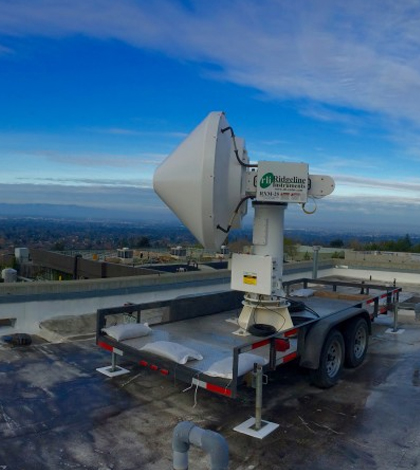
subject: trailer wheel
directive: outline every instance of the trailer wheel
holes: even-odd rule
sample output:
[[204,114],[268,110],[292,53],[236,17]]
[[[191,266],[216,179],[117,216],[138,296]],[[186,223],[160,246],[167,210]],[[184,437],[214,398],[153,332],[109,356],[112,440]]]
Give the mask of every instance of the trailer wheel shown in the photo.
[[345,346],[342,334],[338,330],[332,329],[328,335],[324,343],[320,357],[319,368],[315,370],[310,371],[311,382],[318,387],[323,388],[329,388],[336,384],[340,378],[343,366],[345,354]]
[[369,330],[367,322],[365,318],[360,317],[353,320],[348,326],[344,334],[345,346],[345,365],[350,368],[354,368],[359,366],[364,361],[368,348]]

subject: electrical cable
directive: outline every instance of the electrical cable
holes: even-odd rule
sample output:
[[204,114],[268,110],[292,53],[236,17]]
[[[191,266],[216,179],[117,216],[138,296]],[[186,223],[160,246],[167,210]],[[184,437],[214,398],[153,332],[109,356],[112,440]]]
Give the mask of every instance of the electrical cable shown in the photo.
[[[233,144],[234,148],[234,152],[237,160],[240,165],[246,168],[258,168],[258,164],[248,164],[243,162],[240,158],[239,153],[236,142],[236,138],[232,127],[228,125],[228,127],[221,129],[221,133],[228,131],[230,131]],[[228,224],[227,228],[223,228],[218,224],[216,228],[227,234],[230,230],[232,226],[234,220],[239,211],[240,207],[245,200],[255,198],[255,195],[249,195],[242,198],[235,209],[231,218]]]
[[[275,308],[270,308],[264,304],[263,308],[276,314],[282,316],[283,322],[277,330],[271,325],[261,324],[256,323],[256,310],[261,303],[261,293],[258,298],[258,304],[253,308],[252,317],[253,315],[254,324],[249,327],[249,332],[255,336],[265,336],[279,332],[282,328],[286,321],[286,320],[282,314],[278,312]],[[252,332],[251,330],[255,330]]]
[[222,134],[223,133],[229,130],[231,133],[232,140],[233,142],[235,155],[240,165],[249,168],[258,168],[258,164],[247,164],[242,161],[239,156],[239,152],[237,148],[235,135],[233,130],[231,126],[221,129]]
[[222,227],[218,224],[216,228],[227,234],[230,230],[233,224],[235,218],[239,212],[239,210],[242,204],[248,199],[254,198],[256,196],[250,195],[243,198],[242,198],[236,207],[230,220],[226,229]]
[[[307,311],[313,314],[318,318],[320,318],[320,315],[313,309],[304,303],[302,302],[304,308],[301,310],[306,311]],[[286,298],[288,297],[281,296],[283,299],[291,303],[295,303],[299,302],[292,299]]]

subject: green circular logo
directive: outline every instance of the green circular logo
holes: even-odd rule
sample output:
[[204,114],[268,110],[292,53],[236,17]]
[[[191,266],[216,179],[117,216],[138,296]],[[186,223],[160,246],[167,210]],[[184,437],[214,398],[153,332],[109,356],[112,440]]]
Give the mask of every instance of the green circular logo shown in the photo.
[[261,177],[260,182],[260,187],[262,188],[266,188],[270,186],[274,181],[274,177],[273,173],[269,172],[271,173],[267,173]]

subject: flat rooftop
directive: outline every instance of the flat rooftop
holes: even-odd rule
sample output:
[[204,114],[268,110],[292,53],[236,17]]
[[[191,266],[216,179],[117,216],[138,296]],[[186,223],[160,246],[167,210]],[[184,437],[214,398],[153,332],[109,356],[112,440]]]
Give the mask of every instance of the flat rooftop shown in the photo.
[[[110,364],[110,354],[96,346],[93,337],[53,344],[36,337],[30,346],[12,347],[3,343],[0,347],[0,469],[168,470],[172,467],[172,431],[179,422],[188,420],[203,428],[214,430],[226,438],[230,453],[230,470],[274,469],[323,470],[327,468],[387,470],[416,468],[420,460],[420,325],[412,311],[400,311],[398,331],[392,333],[393,316],[382,316],[375,321],[366,360],[359,368],[345,371],[339,383],[331,389],[321,390],[310,385],[308,374],[294,364],[285,365],[269,375],[269,383],[263,389],[263,419],[280,424],[277,429],[261,441],[235,432],[233,428],[255,414],[253,389],[242,388],[238,399],[234,400],[170,381],[156,373],[131,363],[123,364],[132,372],[128,375],[112,378],[99,374],[95,369]],[[210,469],[209,458],[202,450],[191,447],[190,452],[190,470]],[[420,294],[420,286],[409,285],[404,288],[405,298]]]

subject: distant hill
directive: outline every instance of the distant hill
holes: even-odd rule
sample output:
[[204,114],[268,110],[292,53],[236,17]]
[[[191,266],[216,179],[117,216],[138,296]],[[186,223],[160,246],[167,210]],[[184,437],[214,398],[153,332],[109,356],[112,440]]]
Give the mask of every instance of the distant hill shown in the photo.
[[[74,204],[63,205],[53,204],[14,204],[0,203],[0,218],[30,218],[53,219],[66,221],[79,220],[83,222],[105,222],[116,223],[121,222],[144,225],[151,225],[160,227],[163,231],[168,230],[168,225],[172,225],[178,229],[183,224],[168,210],[164,213],[148,210],[140,206],[138,211],[107,209],[82,206]],[[362,242],[389,239],[409,233],[414,243],[420,239],[420,234],[412,231],[407,227],[389,224],[370,226],[347,225],[326,223],[323,219],[325,216],[321,211],[317,217],[305,217],[290,210],[286,215],[285,222],[285,236],[293,238],[303,244],[313,243],[327,245],[334,239],[342,239],[345,243],[352,239],[357,239]],[[232,230],[229,239],[233,240],[243,237],[252,238],[252,221],[251,210],[249,215],[244,219],[242,229]]]

